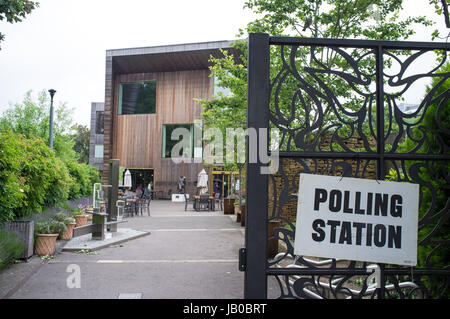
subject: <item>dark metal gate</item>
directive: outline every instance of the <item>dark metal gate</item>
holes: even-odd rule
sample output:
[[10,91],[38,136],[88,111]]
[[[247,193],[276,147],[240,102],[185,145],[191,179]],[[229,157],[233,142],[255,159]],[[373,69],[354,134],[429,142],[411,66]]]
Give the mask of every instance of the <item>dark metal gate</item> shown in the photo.
[[[277,172],[269,175],[261,174],[261,168],[267,165],[258,157],[256,164],[249,161],[250,146],[247,146],[247,193],[246,248],[241,253],[241,269],[245,271],[245,298],[449,298],[450,255],[449,251],[450,183],[450,68],[442,68],[448,61],[449,44],[409,42],[271,37],[266,34],[251,34],[249,40],[248,71],[248,129],[278,128],[279,166]],[[293,244],[299,173],[305,173],[409,182],[420,184],[420,202],[418,248],[418,264],[415,268],[383,264],[378,264],[380,285],[376,286],[369,281],[368,263],[332,259],[328,260],[294,255]],[[278,253],[274,256],[266,251],[272,242],[279,242]],[[269,150],[262,150],[271,155],[275,144],[268,137]],[[268,234],[268,226],[271,222],[277,225],[273,233]],[[417,101],[414,105],[407,103],[410,96]],[[257,154],[261,154],[258,141]],[[427,84],[429,89],[420,91]]]

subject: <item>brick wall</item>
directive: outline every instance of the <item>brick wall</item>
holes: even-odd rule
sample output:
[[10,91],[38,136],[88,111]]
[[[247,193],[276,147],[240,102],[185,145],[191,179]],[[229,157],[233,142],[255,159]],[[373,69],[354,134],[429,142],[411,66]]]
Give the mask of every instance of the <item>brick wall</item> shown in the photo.
[[[289,196],[289,195],[298,193],[299,173],[309,173],[322,175],[341,176],[344,170],[352,170],[349,176],[356,177],[362,177],[368,179],[376,179],[376,165],[375,161],[359,160],[336,160],[334,161],[326,159],[307,159],[281,158],[279,170],[276,174],[269,176],[268,195],[269,200],[268,205],[268,217],[283,217],[291,222],[295,222],[297,209],[297,196]],[[353,150],[365,150],[363,141],[359,136],[346,140],[346,146]],[[326,138],[321,145],[321,150],[329,150],[330,138]],[[375,150],[376,142],[372,139],[369,143],[372,150]],[[287,221],[282,219],[281,226],[287,225]]]

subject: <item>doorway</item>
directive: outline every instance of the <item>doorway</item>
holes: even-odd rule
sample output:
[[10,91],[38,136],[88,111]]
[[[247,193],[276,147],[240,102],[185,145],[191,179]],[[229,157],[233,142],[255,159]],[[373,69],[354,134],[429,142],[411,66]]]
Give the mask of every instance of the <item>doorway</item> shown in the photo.
[[142,185],[143,188],[147,188],[150,182],[153,186],[154,184],[154,170],[152,169],[140,169],[130,168],[129,170],[131,174],[132,186],[131,190],[134,192],[139,185]]

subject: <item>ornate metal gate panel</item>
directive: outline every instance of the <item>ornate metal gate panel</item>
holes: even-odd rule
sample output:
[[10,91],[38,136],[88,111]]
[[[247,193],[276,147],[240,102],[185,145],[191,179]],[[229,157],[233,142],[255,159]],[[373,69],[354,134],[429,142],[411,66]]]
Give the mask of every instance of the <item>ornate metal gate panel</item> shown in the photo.
[[[279,150],[279,166],[277,172],[269,175],[261,174],[261,168],[265,166],[259,157],[255,164],[247,160],[247,194],[246,247],[242,254],[242,267],[245,271],[245,298],[448,298],[450,269],[450,198],[450,99],[448,56],[449,44],[406,42],[271,37],[265,34],[251,34],[249,39],[248,82],[248,129],[276,128],[280,131],[275,144],[268,137],[269,150],[261,150],[273,155],[277,143]],[[372,284],[369,263],[363,262],[295,256],[293,252],[299,173],[307,173],[416,183],[420,185],[420,200],[418,248],[418,265],[414,268],[383,264],[377,264],[378,284]],[[420,91],[419,102],[409,110],[403,99]],[[277,254],[271,255],[267,248],[279,241]],[[436,62],[424,72],[424,66],[430,59]],[[268,234],[268,224],[277,224],[273,233]],[[273,288],[268,296],[268,284]],[[258,141],[257,154],[261,154]],[[427,85],[426,93],[420,90]]]

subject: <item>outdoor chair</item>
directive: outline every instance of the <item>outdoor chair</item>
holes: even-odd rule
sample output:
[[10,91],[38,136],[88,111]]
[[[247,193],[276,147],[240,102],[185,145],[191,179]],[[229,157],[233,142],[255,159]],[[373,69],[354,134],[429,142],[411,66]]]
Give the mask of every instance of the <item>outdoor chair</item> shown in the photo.
[[126,202],[125,206],[124,207],[124,217],[133,217],[135,210],[135,203],[133,202]]
[[195,209],[196,209],[195,204],[195,196],[191,197],[192,196],[187,197],[185,193],[184,195],[185,199],[185,211],[187,210],[188,204],[192,202],[192,208]]
[[137,210],[141,213],[139,214],[143,215],[143,211],[146,210],[149,217],[150,215],[150,209],[149,207],[151,200],[150,196],[144,195],[143,197],[139,199],[137,203],[138,207]]
[[219,196],[214,198],[213,203],[214,207],[217,207],[215,206],[217,203],[218,207],[220,207],[220,210],[223,210],[223,200],[221,196],[219,194]]
[[209,194],[201,194],[197,205],[197,210],[210,210],[210,205]]

